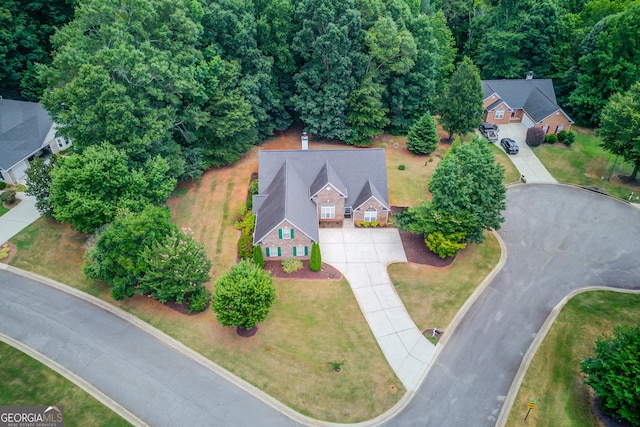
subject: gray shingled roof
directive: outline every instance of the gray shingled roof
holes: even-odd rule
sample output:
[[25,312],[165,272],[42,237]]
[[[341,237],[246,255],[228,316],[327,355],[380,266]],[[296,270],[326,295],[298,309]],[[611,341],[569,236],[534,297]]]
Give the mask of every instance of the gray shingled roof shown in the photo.
[[52,120],[41,104],[29,102],[0,99],[0,168],[8,170],[23,160],[29,157],[39,150],[53,124]]
[[[328,182],[346,195],[345,207],[357,207],[355,203],[364,190],[373,195],[388,208],[388,191],[385,154],[383,149],[351,149],[349,150],[263,150],[259,152],[259,194],[254,200],[259,202],[258,206],[254,206],[254,211],[257,215],[254,242],[258,243],[281,222],[286,219],[314,240],[318,240],[318,226],[317,207],[309,198]],[[316,191],[310,190],[317,187]]]
[[356,199],[353,203],[353,209],[356,209],[360,207],[368,200],[373,196],[381,203],[383,204],[386,209],[390,209],[390,208],[386,199],[373,183],[369,179],[363,187],[361,191]]
[[[535,122],[539,122],[550,115],[559,110],[566,114],[557,103],[554,87],[551,79],[511,79],[507,80],[483,80],[482,85],[485,99],[494,93],[512,109],[524,109]],[[490,110],[500,102],[497,101],[487,108]]]

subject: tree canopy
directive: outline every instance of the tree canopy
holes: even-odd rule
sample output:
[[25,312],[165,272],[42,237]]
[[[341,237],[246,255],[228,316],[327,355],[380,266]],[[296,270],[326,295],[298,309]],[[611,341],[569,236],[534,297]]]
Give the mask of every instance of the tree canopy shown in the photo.
[[473,130],[481,124],[483,111],[483,91],[478,69],[466,56],[458,65],[452,77],[444,98],[440,107],[441,122],[443,127],[449,134],[449,140],[454,133],[459,134],[464,134]]
[[238,327],[244,329],[250,329],[265,319],[276,297],[275,289],[270,274],[249,260],[242,260],[219,278],[215,283],[211,307],[217,314],[217,320],[221,325]]
[[618,326],[611,337],[597,340],[594,351],[595,356],[585,358],[581,364],[582,372],[587,375],[585,383],[592,387],[600,398],[599,405],[602,411],[607,414],[627,421],[634,425],[640,425],[640,327],[622,327]]
[[634,165],[634,168],[630,179],[635,181],[640,165],[640,82],[635,84],[627,92],[614,94],[603,109],[601,115],[599,133],[603,141],[602,146],[612,153],[622,155],[625,160]]

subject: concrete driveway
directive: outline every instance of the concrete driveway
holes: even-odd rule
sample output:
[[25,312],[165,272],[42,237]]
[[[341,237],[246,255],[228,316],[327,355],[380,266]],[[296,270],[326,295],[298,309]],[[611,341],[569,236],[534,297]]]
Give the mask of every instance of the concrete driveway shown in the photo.
[[20,203],[0,217],[0,244],[8,241],[15,235],[25,228],[40,217],[40,214],[35,207],[35,197],[27,195],[21,192],[17,193],[17,197],[20,201]]
[[[557,182],[544,166],[526,143],[526,135],[527,127],[521,124],[499,125],[499,139],[506,138],[511,138],[517,142],[519,147],[519,154],[507,154],[522,176],[524,175],[528,183],[555,183]],[[498,141],[495,144],[504,152]]]
[[436,347],[426,339],[410,317],[396,292],[387,273],[387,265],[396,262],[408,262],[397,229],[340,228],[340,229],[320,229],[320,243],[323,261],[328,263],[340,270],[348,280],[356,299],[371,330],[390,365],[407,390],[414,391],[421,384]]
[[502,270],[474,303],[442,347],[424,381],[413,399],[387,426],[495,426],[523,358],[540,332],[553,309],[570,293],[588,287],[600,286],[640,290],[640,264],[637,257],[640,252],[640,211],[620,201],[585,190],[563,185],[526,185],[511,186],[507,192],[506,221],[498,232],[507,248],[507,260]]

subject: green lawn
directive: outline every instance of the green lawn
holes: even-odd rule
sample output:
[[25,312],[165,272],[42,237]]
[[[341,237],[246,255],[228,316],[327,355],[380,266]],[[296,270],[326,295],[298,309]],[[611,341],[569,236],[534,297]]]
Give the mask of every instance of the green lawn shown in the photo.
[[7,344],[0,342],[0,358],[2,369],[0,369],[0,406],[26,406],[39,405],[64,406],[64,422],[66,426],[126,426],[131,425],[82,389],[56,372],[34,359]]
[[[584,356],[592,356],[596,338],[610,336],[616,325],[640,325],[640,295],[601,291],[579,294],[569,301],[560,314],[534,357],[521,386],[506,425],[511,427],[530,426],[599,427],[599,423],[592,411],[592,400],[591,389],[584,384],[579,365]],[[530,413],[527,422],[523,421],[529,398],[534,399],[540,403]]]
[[0,216],[1,216],[8,212],[9,210],[3,206],[2,205],[0,202]]
[[464,250],[460,252],[451,266],[444,268],[437,268],[423,265],[399,263],[390,265],[388,269],[392,281],[400,297],[416,325],[421,329],[431,328],[446,329],[457,312],[481,282],[497,264],[501,255],[500,247],[496,237],[490,233],[486,233],[486,241],[480,245],[470,245]]
[[607,193],[626,200],[632,191],[638,193],[640,189],[639,184],[633,185],[623,183],[618,179],[618,175],[631,175],[632,165],[625,163],[621,157],[615,162],[616,156],[604,150],[600,145],[600,138],[587,131],[578,130],[575,144],[568,148],[561,144],[548,145],[544,144],[539,147],[533,148],[534,152],[551,174],[560,182],[570,183],[583,186],[594,186],[604,189]]
[[503,182],[506,184],[512,183],[519,182],[520,178],[520,173],[514,165],[506,153],[499,148],[494,144],[488,144],[497,162],[498,163],[503,166],[505,170],[505,174]]

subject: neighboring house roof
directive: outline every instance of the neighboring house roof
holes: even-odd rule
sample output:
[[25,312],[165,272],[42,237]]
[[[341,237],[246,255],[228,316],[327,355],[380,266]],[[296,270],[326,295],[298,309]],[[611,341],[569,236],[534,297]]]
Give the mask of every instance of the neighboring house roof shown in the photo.
[[38,103],[0,99],[0,168],[7,170],[36,153],[42,147],[48,133],[53,125],[53,121],[42,105]]
[[484,100],[488,99],[493,94],[497,95],[498,99],[486,108],[490,111],[502,102],[506,103],[511,109],[522,109],[537,123],[559,110],[568,118],[570,122],[573,122],[557,103],[554,87],[551,79],[511,79],[507,80],[483,80],[482,85],[484,93]]
[[328,184],[340,192],[345,199],[345,207],[357,208],[372,196],[389,209],[385,151],[381,149],[352,149],[350,150],[263,150],[259,152],[259,192],[253,199],[254,212],[257,216],[254,238],[255,243],[259,242],[285,220],[289,222],[312,239],[318,242],[318,217],[317,208],[311,198]]

